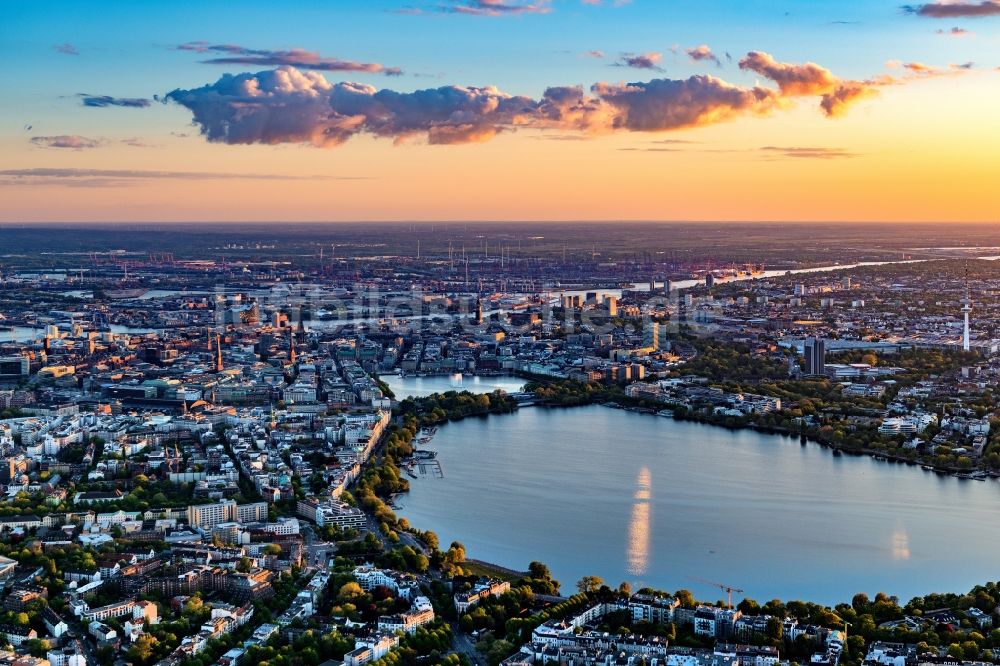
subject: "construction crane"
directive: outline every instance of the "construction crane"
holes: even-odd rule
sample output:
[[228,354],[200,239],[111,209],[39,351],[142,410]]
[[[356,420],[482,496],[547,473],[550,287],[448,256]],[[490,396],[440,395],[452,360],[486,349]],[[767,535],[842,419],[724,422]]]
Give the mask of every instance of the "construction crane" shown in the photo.
[[696,581],[719,588],[727,593],[728,608],[732,609],[733,606],[732,601],[732,596],[733,592],[739,593],[743,593],[746,591],[740,588],[717,582],[705,579],[691,577],[692,580]]

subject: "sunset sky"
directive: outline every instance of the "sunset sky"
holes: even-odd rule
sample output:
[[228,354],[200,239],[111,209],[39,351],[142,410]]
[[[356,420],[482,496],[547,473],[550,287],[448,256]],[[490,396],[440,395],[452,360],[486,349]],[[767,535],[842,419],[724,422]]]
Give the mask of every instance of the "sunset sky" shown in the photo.
[[0,111],[0,221],[483,220],[783,220],[997,221],[1000,208],[1000,0],[941,1],[906,5],[884,0],[630,0],[384,0],[91,2],[51,1],[6,4],[0,35],[4,88]]

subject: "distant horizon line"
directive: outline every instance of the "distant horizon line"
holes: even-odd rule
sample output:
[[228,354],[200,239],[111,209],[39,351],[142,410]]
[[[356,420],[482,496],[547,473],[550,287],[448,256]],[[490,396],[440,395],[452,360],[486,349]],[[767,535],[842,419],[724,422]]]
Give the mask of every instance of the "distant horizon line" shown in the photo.
[[739,224],[744,225],[911,225],[919,226],[936,225],[963,225],[976,226],[1000,224],[1000,220],[765,220],[706,219],[702,220],[668,219],[576,219],[569,218],[552,220],[510,219],[478,219],[474,220],[442,219],[314,220],[236,220],[57,220],[0,221],[0,228],[33,227],[50,227],[62,225],[80,226],[157,225],[216,225],[220,226],[231,225],[414,225],[553,225],[578,224],[585,225],[608,224],[659,225]]

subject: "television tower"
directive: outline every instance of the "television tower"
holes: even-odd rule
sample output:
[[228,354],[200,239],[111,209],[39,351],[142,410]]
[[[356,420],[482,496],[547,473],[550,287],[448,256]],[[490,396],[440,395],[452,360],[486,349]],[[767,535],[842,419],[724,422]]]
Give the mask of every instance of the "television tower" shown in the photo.
[[223,372],[224,368],[221,347],[221,334],[216,334],[216,348],[215,371],[219,373]]
[[963,342],[963,351],[970,351],[970,315],[972,308],[972,303],[968,277],[968,269],[966,265],[965,274],[965,297],[961,300],[962,306],[962,310],[964,317]]

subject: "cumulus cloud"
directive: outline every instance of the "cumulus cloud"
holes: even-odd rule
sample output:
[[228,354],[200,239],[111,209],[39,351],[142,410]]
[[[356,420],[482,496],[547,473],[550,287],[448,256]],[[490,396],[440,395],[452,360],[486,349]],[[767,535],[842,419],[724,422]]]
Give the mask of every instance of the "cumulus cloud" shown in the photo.
[[703,44],[696,47],[686,49],[686,53],[692,60],[697,62],[704,61],[714,62],[717,66],[721,66],[721,61],[712,51],[708,45]]
[[809,62],[802,64],[783,63],[776,60],[769,53],[753,51],[747,54],[738,64],[741,69],[753,71],[775,82],[784,97],[820,96],[820,106],[829,117],[840,117],[853,103],[876,95],[879,82],[871,81],[842,80],[825,67]]
[[143,98],[118,98],[106,95],[92,95],[84,93],[77,93],[83,106],[97,108],[115,106],[119,107],[138,108],[150,107],[150,100]]
[[616,112],[613,128],[635,131],[659,131],[715,124],[746,114],[765,115],[775,108],[780,98],[775,91],[761,87],[743,88],[711,76],[698,75],[683,80],[657,79],[644,83],[615,84],[597,83],[592,89],[600,99],[615,108]]
[[974,18],[1000,15],[1000,0],[960,1],[939,0],[939,1],[922,4],[903,6],[904,11],[919,16],[938,19],[967,17]]
[[99,139],[93,139],[77,135],[55,135],[51,136],[35,136],[30,138],[30,142],[36,146],[48,148],[58,148],[80,150],[94,148],[101,146],[103,141]]
[[53,45],[53,49],[57,52],[66,55],[78,56],[79,52],[74,45],[68,42],[63,42],[65,43]]
[[856,102],[876,96],[879,92],[870,83],[857,81],[846,81],[839,84],[831,91],[822,96],[820,102],[821,107],[828,117],[842,117],[852,105]]
[[747,54],[738,64],[741,69],[753,71],[775,82],[783,94],[791,96],[799,96],[824,94],[834,89],[840,81],[831,71],[815,63],[793,64],[778,62],[769,53],[753,51]]
[[534,109],[532,99],[509,95],[491,87],[480,88],[452,86],[401,93],[356,83],[332,84],[317,72],[301,72],[291,67],[253,74],[225,75],[214,84],[193,90],[174,90],[165,98],[188,108],[208,140],[235,144],[305,142],[321,146],[337,145],[360,132],[402,140],[423,133],[431,143],[458,143],[489,138],[502,128],[515,124],[520,113]]
[[638,69],[647,69],[660,71],[659,63],[662,59],[662,54],[658,52],[648,52],[644,53],[629,53],[623,54],[619,60],[614,63],[617,66],[628,67]]
[[321,56],[318,52],[301,49],[277,50],[255,49],[233,44],[210,44],[201,40],[178,45],[176,49],[203,54],[215,54],[214,56],[200,62],[207,64],[268,66],[279,66],[286,65],[304,69],[323,71],[345,71],[377,73],[395,77],[403,73],[399,67],[388,67],[378,63],[366,63]]
[[214,83],[192,89],[176,89],[162,99],[188,108],[202,135],[209,141],[233,144],[309,143],[318,146],[336,146],[361,133],[401,141],[419,137],[433,144],[453,144],[487,140],[501,132],[525,128],[597,134],[619,131],[655,132],[714,124],[743,116],[766,115],[787,106],[791,99],[807,96],[819,97],[821,110],[832,117],[843,114],[852,103],[875,94],[876,82],[843,80],[816,64],[794,65],[775,61],[769,54],[753,52],[740,65],[776,82],[777,88],[761,86],[738,86],[716,77],[703,75],[680,79],[660,78],[645,82],[596,83],[587,90],[580,86],[549,87],[539,99],[510,94],[493,87],[445,86],[402,93],[358,83],[332,83],[317,72],[303,71],[287,66],[257,73],[227,74]]

